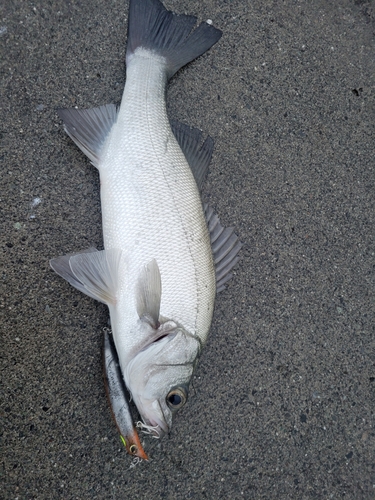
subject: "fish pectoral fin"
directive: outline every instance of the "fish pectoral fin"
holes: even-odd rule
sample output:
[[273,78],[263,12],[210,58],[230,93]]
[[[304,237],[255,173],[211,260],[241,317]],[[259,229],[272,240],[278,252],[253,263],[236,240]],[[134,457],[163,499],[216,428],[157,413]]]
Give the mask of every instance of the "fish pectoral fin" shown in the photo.
[[157,263],[155,259],[146,264],[143,268],[138,279],[137,287],[136,291],[137,301],[136,305],[139,318],[150,324],[154,329],[158,329],[162,288],[160,271]]
[[208,172],[209,163],[210,163],[213,151],[214,143],[213,139],[209,136],[206,139],[202,145],[202,131],[196,128],[190,127],[175,120],[171,120],[170,124],[174,135],[191,169],[198,187],[200,190]]
[[58,274],[69,282],[73,286],[82,292],[95,299],[108,305],[115,305],[116,301],[116,295],[118,288],[118,270],[121,257],[121,250],[117,249],[98,251],[95,249],[91,248],[80,253],[62,256],[51,260],[50,265]]
[[93,298],[95,298],[85,289],[83,284],[79,281],[77,279],[70,268],[69,261],[71,257],[80,253],[89,253],[98,252],[97,248],[91,247],[91,248],[83,250],[80,252],[69,254],[55,258],[50,260],[50,266],[58,275],[62,277],[69,282],[72,286],[85,293]]
[[108,104],[96,108],[88,109],[77,109],[73,108],[65,109],[58,109],[57,113],[64,123],[64,128],[66,132],[77,145],[91,161],[94,166],[98,168],[100,160],[100,153],[105,142],[113,126],[117,119],[117,107],[113,104]]
[[204,210],[205,214],[211,241],[211,244],[214,260],[216,276],[216,289],[217,293],[225,289],[225,283],[229,281],[232,277],[231,271],[238,261],[239,260],[238,253],[242,246],[242,244],[234,232],[234,228],[224,228],[221,224],[219,219],[212,208],[207,204],[204,204]]

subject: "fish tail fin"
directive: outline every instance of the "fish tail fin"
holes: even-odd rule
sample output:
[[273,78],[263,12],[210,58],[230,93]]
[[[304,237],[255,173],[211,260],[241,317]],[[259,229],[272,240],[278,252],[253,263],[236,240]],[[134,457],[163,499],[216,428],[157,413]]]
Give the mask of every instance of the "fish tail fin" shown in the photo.
[[141,48],[152,50],[157,54],[166,58],[168,78],[172,77],[181,67],[204,53],[221,38],[222,32],[206,22],[202,22],[196,29],[192,31],[198,18],[188,15],[179,15],[167,10],[159,0],[130,0],[128,26],[128,37],[126,58],[128,64],[137,48]]

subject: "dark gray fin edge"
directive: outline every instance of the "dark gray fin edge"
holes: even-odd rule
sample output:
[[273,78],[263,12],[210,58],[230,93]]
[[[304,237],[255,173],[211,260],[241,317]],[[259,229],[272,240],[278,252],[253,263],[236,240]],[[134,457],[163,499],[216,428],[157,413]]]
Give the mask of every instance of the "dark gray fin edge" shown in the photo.
[[168,73],[169,78],[182,67],[205,52],[220,39],[222,32],[206,22],[202,23],[192,32],[198,18],[188,15],[179,15],[167,10],[159,0],[130,0],[128,24],[127,51],[127,64],[136,50],[140,47],[154,51],[167,59]]
[[170,122],[173,133],[180,147],[184,154],[193,174],[200,191],[207,174],[213,151],[214,143],[213,139],[209,136],[208,136],[202,145],[202,131],[196,128],[190,127],[182,123],[172,119]]
[[64,123],[64,128],[66,132],[76,144],[91,161],[94,166],[98,168],[100,160],[100,153],[105,142],[113,126],[117,119],[117,107],[113,104],[108,104],[96,108],[88,109],[77,109],[73,108],[65,109],[58,109],[57,113]]
[[216,274],[216,291],[218,293],[225,289],[225,285],[232,277],[231,271],[237,263],[239,259],[238,253],[242,246],[242,244],[234,232],[234,228],[225,228],[221,225],[218,217],[214,212],[214,211],[208,204],[204,204],[204,210],[209,230],[213,255]]
[[114,249],[99,251],[92,247],[78,253],[65,255],[51,260],[50,264],[53,270],[73,286],[90,297],[107,305],[115,305],[116,301],[116,295],[118,288],[118,271],[120,259],[122,254],[121,250]]

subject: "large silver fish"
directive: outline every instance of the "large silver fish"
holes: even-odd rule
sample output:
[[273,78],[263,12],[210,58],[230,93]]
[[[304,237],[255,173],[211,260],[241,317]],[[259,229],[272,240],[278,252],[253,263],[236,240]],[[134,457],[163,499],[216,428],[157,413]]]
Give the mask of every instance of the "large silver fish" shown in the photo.
[[124,379],[142,418],[144,428],[159,436],[169,431],[173,415],[186,403],[191,376],[208,335],[212,319],[216,291],[223,289],[238,258],[239,242],[232,229],[224,229],[211,208],[202,206],[200,188],[208,168],[214,143],[210,137],[201,146],[201,132],[178,123],[171,125],[167,116],[165,95],[168,80],[180,68],[203,53],[219,40],[221,32],[208,23],[202,23],[193,31],[197,18],[168,12],[158,0],[130,0],[126,59],[127,69],[126,83],[120,108],[111,104],[88,110],[59,110],[66,131],[100,172],[104,251],[89,249],[78,254],[60,257],[51,261],[53,269],[78,289],[108,306],[115,345]]

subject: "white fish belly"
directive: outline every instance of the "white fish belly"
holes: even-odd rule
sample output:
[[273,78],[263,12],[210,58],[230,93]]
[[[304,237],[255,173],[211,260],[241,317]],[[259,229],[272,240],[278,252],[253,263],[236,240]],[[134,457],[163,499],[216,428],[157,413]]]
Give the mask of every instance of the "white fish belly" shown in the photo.
[[135,342],[126,337],[137,319],[136,306],[136,285],[142,267],[153,259],[157,261],[160,270],[162,283],[161,316],[176,321],[189,332],[200,337],[202,341],[206,340],[212,317],[215,293],[215,275],[209,237],[199,192],[189,166],[171,130],[165,109],[165,92],[166,78],[162,59],[143,49],[139,49],[128,66],[125,90],[117,121],[106,143],[100,166],[103,231],[105,249],[120,248],[124,252],[120,272],[121,287],[119,294],[116,315],[122,326],[118,330],[123,338],[116,338],[116,347],[121,350],[120,344],[126,349],[129,341],[133,346]]

